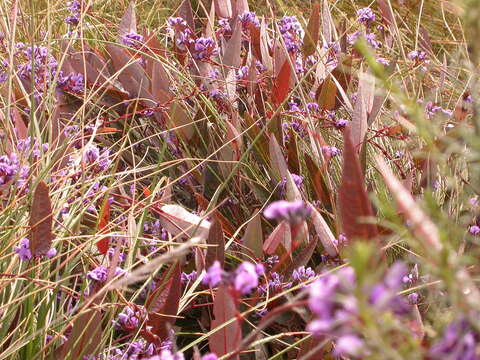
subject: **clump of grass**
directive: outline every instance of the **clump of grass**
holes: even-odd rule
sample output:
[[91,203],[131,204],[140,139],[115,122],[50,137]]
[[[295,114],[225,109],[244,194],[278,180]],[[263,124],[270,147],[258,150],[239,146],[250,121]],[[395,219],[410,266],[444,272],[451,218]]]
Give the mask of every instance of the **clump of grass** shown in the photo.
[[[460,7],[444,0],[436,9],[426,2],[404,4],[410,12],[385,0],[372,4],[356,2],[293,4],[280,2],[260,4],[214,0],[212,6],[202,1],[183,1],[176,9],[159,9],[146,2],[73,1],[69,2],[16,2],[1,4],[0,86],[2,110],[0,120],[0,359],[318,359],[322,358],[371,359],[480,359],[478,322],[480,293],[476,284],[479,228],[478,191],[477,53],[472,15],[478,10],[474,1]],[[462,31],[462,10],[470,27]]]

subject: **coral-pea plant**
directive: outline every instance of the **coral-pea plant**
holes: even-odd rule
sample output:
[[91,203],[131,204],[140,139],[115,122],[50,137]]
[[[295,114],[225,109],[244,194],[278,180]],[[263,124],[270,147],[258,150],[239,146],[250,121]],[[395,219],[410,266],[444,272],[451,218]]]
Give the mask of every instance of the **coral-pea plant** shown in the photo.
[[11,0],[0,4],[0,359],[177,360],[385,359],[480,360],[480,298],[478,265],[480,226],[480,119],[478,109],[480,6],[476,0],[427,2],[378,0],[372,2],[323,0],[285,6],[275,1],[255,4],[246,0],[183,1],[173,4],[166,17],[158,15],[157,3],[74,0],[67,3]]

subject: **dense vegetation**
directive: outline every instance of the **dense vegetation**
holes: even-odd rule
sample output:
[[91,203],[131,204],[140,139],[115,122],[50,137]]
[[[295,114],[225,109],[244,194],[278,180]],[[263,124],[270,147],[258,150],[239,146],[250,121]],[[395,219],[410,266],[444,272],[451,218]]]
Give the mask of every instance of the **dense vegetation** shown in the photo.
[[279,1],[253,3],[246,0],[185,1],[161,8],[156,1],[123,2],[75,0],[68,2],[13,0],[0,3],[0,359],[150,359],[154,360],[277,359],[480,359],[480,300],[478,258],[480,254],[480,118],[477,112],[480,4],[475,1],[323,1],[295,4]]

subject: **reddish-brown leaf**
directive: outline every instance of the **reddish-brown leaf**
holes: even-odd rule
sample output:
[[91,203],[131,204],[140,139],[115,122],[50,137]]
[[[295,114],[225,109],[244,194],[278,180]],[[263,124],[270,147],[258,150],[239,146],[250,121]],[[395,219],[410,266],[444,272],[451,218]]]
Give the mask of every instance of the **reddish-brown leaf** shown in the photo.
[[52,227],[52,223],[53,219],[51,202],[48,187],[45,182],[41,181],[37,186],[34,192],[30,215],[30,219],[29,223],[30,229],[30,249],[33,256],[38,256],[45,255],[50,250],[53,238]]
[[322,83],[317,89],[316,96],[317,102],[321,109],[326,110],[330,110],[335,109],[336,103],[337,92],[337,88],[335,83],[332,79],[331,75],[328,75]]
[[212,222],[207,240],[207,244],[210,245],[207,249],[205,261],[207,269],[216,261],[219,261],[223,268],[225,257],[225,243],[224,236],[221,223],[218,219],[214,218]]
[[195,29],[195,25],[192,7],[191,6],[191,0],[184,0],[178,10],[178,16],[182,17],[187,23],[187,24],[193,32]]
[[304,42],[302,50],[304,57],[307,57],[315,53],[318,40],[319,40],[320,28],[320,3],[316,2],[313,6],[310,16],[306,32],[305,33]]
[[256,210],[247,226],[243,239],[243,243],[257,258],[261,259],[263,256],[263,233],[262,229],[260,213]]
[[74,322],[72,330],[67,341],[61,348],[58,358],[63,359],[81,359],[85,356],[94,356],[100,350],[99,348],[102,338],[102,315],[101,310],[99,307],[103,301],[99,298],[96,298],[92,303],[89,309],[83,309],[81,314]]
[[[104,232],[107,228],[108,224],[110,220],[110,205],[108,201],[106,201],[104,206],[101,212],[98,227],[100,233]],[[103,238],[97,242],[97,247],[100,253],[104,255],[108,252],[110,241],[110,237],[105,237]]]
[[[240,344],[242,337],[240,324],[237,319],[230,324],[213,333],[209,338],[209,342],[210,350],[218,356],[222,356],[235,350]],[[232,319],[235,319],[237,311],[236,302],[227,285],[222,285],[218,290],[216,294],[213,306],[213,313],[215,318],[211,323],[211,330],[213,331],[217,327]],[[228,358],[232,360],[239,360],[239,355]]]
[[262,61],[261,39],[260,36],[260,29],[253,24],[254,23],[249,23],[250,41],[252,49],[253,55],[260,61]]
[[242,29],[242,23],[238,19],[234,22],[233,29],[233,33],[226,46],[224,51],[224,55],[222,61],[224,65],[237,68],[241,65],[241,51]]
[[321,201],[322,205],[327,209],[332,209],[332,205],[331,192],[318,165],[314,161],[308,154],[305,154],[305,161],[310,177],[312,184],[317,200]]
[[291,243],[291,232],[289,224],[283,221],[277,225],[277,226],[264,242],[263,246],[263,250],[267,255],[271,255],[275,254],[277,247],[282,243]]
[[344,144],[343,157],[342,180],[338,196],[342,227],[343,231],[349,240],[354,240],[355,238],[368,239],[374,239],[377,235],[377,227],[373,224],[364,223],[364,218],[369,217],[373,217],[374,215],[366,189],[364,176],[362,172],[360,162],[355,148],[351,138],[351,130],[347,126],[344,131]]
[[131,1],[129,5],[122,18],[118,27],[118,39],[120,43],[122,43],[122,39],[125,34],[133,32],[137,32],[136,18],[135,13],[135,2]]
[[325,250],[330,256],[334,257],[338,255],[338,250],[335,244],[335,238],[327,223],[325,221],[319,212],[311,204],[310,206],[312,210],[311,217],[313,223],[317,234]]
[[182,292],[181,281],[181,267],[179,263],[173,265],[167,272],[159,286],[154,290],[147,300],[146,305],[149,317],[148,325],[152,327],[152,332],[157,335],[160,339],[167,339],[169,335],[169,330],[176,320],[176,316],[178,311],[179,303]]
[[273,86],[272,97],[272,101],[274,106],[278,106],[283,103],[283,102],[289,94],[290,88],[291,67],[288,59],[286,59],[283,64],[278,75],[275,79]]

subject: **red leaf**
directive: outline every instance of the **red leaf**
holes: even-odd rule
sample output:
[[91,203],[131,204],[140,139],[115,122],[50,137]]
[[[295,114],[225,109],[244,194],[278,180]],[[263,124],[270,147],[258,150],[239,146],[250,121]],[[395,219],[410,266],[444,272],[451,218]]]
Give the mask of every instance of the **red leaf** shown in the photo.
[[[242,337],[240,323],[236,320],[210,335],[209,342],[210,350],[218,356],[222,356],[237,349],[240,344]],[[212,330],[230,320],[235,318],[237,313],[236,302],[233,296],[226,285],[222,285],[218,290],[216,294],[213,306],[213,311],[215,319],[211,321],[211,330]],[[228,358],[238,360],[240,356],[238,356]]]
[[51,203],[48,186],[42,180],[37,186],[34,193],[30,216],[29,227],[30,225],[30,249],[33,256],[45,255],[50,250],[53,238],[52,229],[52,224],[53,220]]
[[302,50],[304,57],[307,57],[315,53],[318,40],[319,40],[320,20],[320,4],[316,1],[312,9],[304,39],[304,44]]
[[152,332],[157,335],[163,340],[167,339],[169,335],[169,331],[171,327],[175,322],[178,311],[180,298],[182,293],[181,280],[181,267],[179,263],[177,263],[170,268],[165,275],[163,280],[160,284],[148,298],[146,304],[148,311],[149,318],[148,325],[152,327]]
[[207,249],[205,263],[206,261],[206,268],[208,268],[212,265],[214,261],[218,260],[223,267],[225,256],[225,242],[221,222],[215,217],[212,222],[207,240],[207,244],[210,245]]
[[359,159],[351,138],[351,130],[347,126],[344,131],[343,169],[342,170],[342,182],[339,191],[339,206],[343,231],[349,240],[354,240],[355,238],[372,239],[377,236],[377,227],[373,224],[364,223],[361,218],[370,217],[375,217],[368,196],[365,185],[365,180],[361,168]]
[[[110,218],[110,206],[108,201],[106,201],[102,211],[100,215],[100,218],[98,228],[101,234],[107,228]],[[103,238],[97,242],[97,247],[100,253],[104,255],[108,252],[110,241],[110,237],[105,237]]]
[[290,89],[291,68],[288,57],[284,62],[279,73],[274,82],[273,86],[272,97],[272,101],[274,106],[278,106],[284,102],[289,93]]

